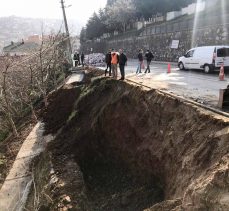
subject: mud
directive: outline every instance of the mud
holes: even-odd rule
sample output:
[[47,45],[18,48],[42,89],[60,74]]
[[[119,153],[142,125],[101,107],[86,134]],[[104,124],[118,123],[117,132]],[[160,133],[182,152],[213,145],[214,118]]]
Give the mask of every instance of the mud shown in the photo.
[[[126,83],[108,79],[97,79],[83,89],[81,93],[72,104],[71,112],[66,115],[62,124],[56,118],[60,113],[57,109],[48,114],[54,118],[44,118],[50,130],[51,124],[56,132],[56,125],[63,126],[55,140],[49,144],[46,154],[50,154],[49,161],[52,165],[51,172],[40,176],[49,177],[51,182],[54,175],[56,179],[54,183],[47,182],[40,196],[43,200],[40,206],[49,210],[148,210],[152,211],[167,210],[229,210],[229,143],[229,122],[228,118],[220,116],[187,103],[178,100],[170,96],[163,95],[155,90],[147,91]],[[58,108],[64,100],[56,99]],[[47,196],[52,200],[46,200]]]

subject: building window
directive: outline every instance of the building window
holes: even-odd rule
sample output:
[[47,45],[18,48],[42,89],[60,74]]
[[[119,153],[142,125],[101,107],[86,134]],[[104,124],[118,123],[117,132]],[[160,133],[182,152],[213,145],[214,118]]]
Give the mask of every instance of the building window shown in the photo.
[[179,21],[178,23],[174,23],[173,27],[174,31],[179,31],[180,27],[179,26]]
[[155,34],[155,27],[152,27],[151,32],[151,34]]
[[156,26],[156,34],[158,34],[162,31],[160,31],[160,26]]
[[188,20],[188,29],[192,29],[194,24],[193,20]]
[[168,24],[167,27],[167,32],[173,32],[173,24]]
[[182,30],[186,30],[188,27],[188,21],[184,20],[186,21],[182,21],[180,25],[181,29]]
[[161,25],[161,33],[165,33],[166,31],[166,26],[165,25]]

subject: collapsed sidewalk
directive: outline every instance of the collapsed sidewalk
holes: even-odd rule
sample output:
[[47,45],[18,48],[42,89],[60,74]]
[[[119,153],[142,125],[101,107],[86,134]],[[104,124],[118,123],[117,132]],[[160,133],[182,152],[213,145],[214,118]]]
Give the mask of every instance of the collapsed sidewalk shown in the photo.
[[161,93],[156,90],[145,89],[135,85],[109,79],[99,78],[83,86],[66,86],[57,92],[52,94],[49,99],[49,105],[43,116],[46,134],[53,133],[57,137],[48,144],[48,148],[39,156],[34,165],[34,182],[26,206],[27,210],[34,210],[38,208],[53,210],[114,210],[133,211],[148,210],[152,211],[179,210],[229,210],[229,159],[228,155],[229,149],[229,118],[209,111],[187,102],[181,101],[175,97]]

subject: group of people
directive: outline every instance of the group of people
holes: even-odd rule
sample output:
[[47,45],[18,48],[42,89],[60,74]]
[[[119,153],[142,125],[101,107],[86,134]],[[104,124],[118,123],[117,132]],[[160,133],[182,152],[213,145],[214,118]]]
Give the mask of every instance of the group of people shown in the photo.
[[[139,73],[141,73],[141,70],[144,69],[144,64],[143,51],[144,50],[140,49],[138,55],[138,61],[139,61],[137,69],[136,74]],[[150,66],[151,62],[154,57],[151,51],[149,50],[147,50],[145,54],[145,56],[147,63],[147,68],[145,69],[145,73],[147,73],[147,70],[149,74],[150,72]]]
[[[124,80],[125,78],[125,67],[127,64],[127,56],[124,54],[123,49],[119,49],[119,50],[117,53],[113,48],[112,50],[110,49],[107,53],[105,59],[107,66],[105,70],[105,77],[109,72],[109,76],[111,76],[111,74],[114,79],[117,79],[118,73],[118,66],[119,66],[121,77],[119,80]],[[142,69],[144,69],[144,56],[147,62],[147,68],[145,69],[145,73],[150,73],[150,66],[151,62],[154,57],[151,51],[149,50],[146,51],[145,56],[144,54],[143,56],[143,51],[144,50],[140,49],[137,56],[138,58],[138,64],[136,74],[139,73],[141,73]],[[74,65],[76,68],[79,64],[80,65],[84,66],[84,61],[85,57],[83,51],[80,56],[79,52],[75,52],[73,56]]]
[[[125,67],[127,63],[127,57],[124,53],[122,49],[119,50],[119,52],[116,52],[113,48],[111,51],[110,49],[106,55],[105,60],[107,66],[105,70],[105,77],[109,71],[109,76],[111,76],[111,72],[113,77],[113,78],[117,79],[117,72],[118,64],[120,70],[121,76],[120,80],[124,80],[125,78]],[[150,64],[154,57],[151,51],[149,50],[146,51],[145,56],[144,54],[143,56],[143,51],[144,50],[140,49],[137,56],[138,58],[138,64],[136,74],[141,73],[142,73],[142,69],[144,69],[145,69],[145,74],[146,72],[150,73]],[[146,69],[144,68],[144,55],[147,63],[147,65]]]
[[118,80],[124,80],[125,78],[125,67],[127,63],[127,58],[122,49],[119,50],[119,52],[116,52],[113,48],[111,51],[110,49],[106,55],[105,60],[107,66],[105,70],[105,77],[107,74],[109,68],[109,76],[111,76],[111,72],[114,79],[117,79],[118,71],[117,73],[118,65],[119,65],[120,72],[121,74],[121,78]]
[[84,59],[85,57],[83,51],[80,56],[79,52],[75,52],[73,56],[74,66],[77,67],[77,66],[82,64],[83,67],[84,65]]

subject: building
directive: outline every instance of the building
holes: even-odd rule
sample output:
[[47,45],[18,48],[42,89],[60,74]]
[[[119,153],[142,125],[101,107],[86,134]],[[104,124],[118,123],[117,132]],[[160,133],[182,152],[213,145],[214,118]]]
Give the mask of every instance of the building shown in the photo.
[[24,41],[27,43],[35,43],[40,44],[43,42],[41,41],[46,42],[47,42],[51,40],[53,37],[54,36],[48,35],[41,35],[35,34],[30,36]]
[[35,43],[39,43],[37,44],[41,43],[41,36],[37,34],[29,36],[26,40],[26,42],[29,42],[32,43],[30,42]]
[[[201,0],[199,1],[197,2],[199,3],[193,3],[188,5],[187,7],[183,8],[179,11],[172,11],[167,13],[166,16],[166,21],[169,21],[174,19],[183,15],[191,15],[197,13],[195,12],[200,12],[205,10],[206,6],[206,1],[202,0]],[[213,0],[211,2],[211,6],[215,4],[214,3]]]
[[17,56],[21,56],[30,54],[39,49],[39,44],[38,44],[34,42],[24,42],[22,39],[22,42],[11,42],[11,44],[3,48],[3,53],[4,55]]

